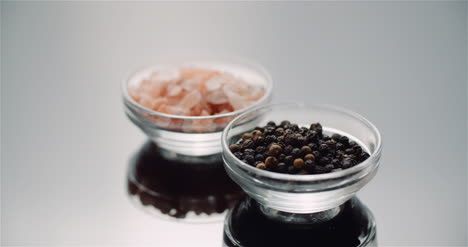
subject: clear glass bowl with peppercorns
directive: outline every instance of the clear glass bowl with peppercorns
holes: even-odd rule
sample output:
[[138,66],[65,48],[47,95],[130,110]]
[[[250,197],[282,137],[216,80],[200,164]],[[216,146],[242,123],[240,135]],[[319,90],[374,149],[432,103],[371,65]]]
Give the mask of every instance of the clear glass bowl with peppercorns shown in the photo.
[[[329,222],[333,219],[341,225],[355,222],[355,226],[363,231],[356,234],[356,241],[360,243],[348,246],[365,246],[375,239],[375,221],[370,211],[353,196],[376,175],[379,164],[382,147],[381,135],[375,126],[359,114],[343,109],[330,106],[289,103],[263,106],[244,113],[233,120],[225,129],[222,136],[223,158],[227,173],[251,197],[234,209],[225,221],[225,243],[236,243],[236,246],[247,246],[261,238],[261,233],[255,237],[245,237],[250,235],[237,228],[246,220],[238,220],[236,217],[257,208],[260,215],[267,219],[287,224],[312,225],[318,222]],[[336,215],[352,215],[359,215],[361,221],[350,221]],[[278,244],[282,239],[271,232],[265,235],[275,235],[274,239]],[[261,221],[248,223],[254,225],[265,221]],[[252,215],[248,218],[257,218]],[[341,228],[337,225],[332,227]]]
[[[173,160],[183,160],[189,162],[199,162],[220,159],[221,148],[220,139],[223,128],[236,116],[246,111],[270,101],[272,94],[272,80],[268,72],[261,65],[233,59],[229,62],[223,61],[209,60],[186,62],[179,61],[147,67],[135,73],[122,83],[122,89],[125,111],[130,120],[142,130],[158,147],[164,157]],[[142,97],[141,92],[145,90],[149,92]],[[213,89],[212,93],[203,93]]]

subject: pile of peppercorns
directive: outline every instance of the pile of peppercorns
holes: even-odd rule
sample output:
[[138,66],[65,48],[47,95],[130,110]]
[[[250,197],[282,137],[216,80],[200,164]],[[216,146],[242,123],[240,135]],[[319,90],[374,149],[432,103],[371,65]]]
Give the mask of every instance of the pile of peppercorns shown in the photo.
[[324,135],[321,124],[317,123],[310,124],[310,128],[300,127],[287,121],[283,121],[277,126],[274,121],[269,121],[265,127],[257,127],[251,132],[243,133],[238,143],[229,146],[232,153],[239,159],[244,162],[257,168],[279,173],[300,174],[320,174],[338,171],[352,167],[365,160],[369,157],[369,154],[362,149],[357,143],[348,139],[348,137],[337,134],[330,136]]

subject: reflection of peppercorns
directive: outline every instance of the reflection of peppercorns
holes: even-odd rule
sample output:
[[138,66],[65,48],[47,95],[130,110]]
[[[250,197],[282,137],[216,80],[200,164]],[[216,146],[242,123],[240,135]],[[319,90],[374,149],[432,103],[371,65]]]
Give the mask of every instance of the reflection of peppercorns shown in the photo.
[[311,124],[309,128],[301,127],[286,120],[277,125],[271,121],[265,127],[257,127],[251,132],[243,133],[239,142],[228,146],[235,157],[248,164],[258,168],[280,173],[299,174],[318,174],[338,171],[349,168],[367,159],[371,156],[366,152],[354,141],[350,141],[348,137],[336,133],[330,136],[326,135],[323,131],[322,125],[318,123]]

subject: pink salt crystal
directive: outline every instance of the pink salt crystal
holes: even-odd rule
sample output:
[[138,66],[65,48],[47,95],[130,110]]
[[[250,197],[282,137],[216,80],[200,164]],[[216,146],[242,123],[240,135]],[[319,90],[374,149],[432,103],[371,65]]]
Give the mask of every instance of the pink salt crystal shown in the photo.
[[203,82],[202,78],[199,76],[195,76],[195,77],[183,80],[181,82],[180,86],[184,89],[188,91],[190,91],[198,87],[201,82]]
[[243,98],[238,94],[235,92],[238,90],[235,90],[239,88],[233,85],[235,84],[228,84],[230,85],[225,85],[223,88],[224,93],[227,97],[229,102],[234,109],[234,110],[238,110],[244,108],[245,102]]
[[152,73],[150,77],[150,80],[157,82],[161,82],[174,81],[180,80],[181,74],[179,70],[177,69],[172,69],[168,70],[163,70]]
[[138,90],[139,89],[133,88],[129,88],[128,91],[130,97],[133,98],[134,101],[139,102],[140,98],[140,94]]
[[157,110],[160,106],[164,104],[165,106],[168,103],[166,98],[159,97],[161,98],[154,99],[152,102],[152,106],[151,108],[155,110]]
[[188,113],[187,108],[183,108],[178,106],[168,106],[166,110],[167,110],[169,114],[176,115],[186,115]]
[[201,114],[200,112],[200,116],[210,116],[210,113],[205,110],[202,110]]
[[219,74],[219,72],[212,70],[199,68],[189,67],[185,67],[180,69],[180,73],[182,78],[185,79],[196,77],[200,77],[202,81],[205,81],[209,79],[213,76],[217,74]]
[[199,104],[202,99],[202,96],[198,90],[193,90],[184,96],[182,100],[180,101],[179,106],[180,107],[186,109],[190,109],[194,106],[198,104]]
[[189,114],[191,116],[200,116],[200,115],[204,109],[202,104],[200,103],[196,105],[191,109],[191,110]]
[[[192,124],[193,126],[193,130],[197,132],[208,132],[213,131],[213,130],[215,126],[213,123],[213,119],[194,119]],[[202,111],[200,116],[210,116],[210,114],[206,111]]]
[[218,90],[211,92],[207,95],[206,96],[206,101],[211,103],[214,104],[222,104],[228,102],[228,100],[226,96],[222,90]]
[[145,95],[141,97],[139,103],[143,106],[147,108],[152,109],[153,103],[153,102],[152,98]]
[[235,110],[243,109],[245,105],[245,101],[244,100],[241,96],[234,92],[228,92],[226,94],[228,98],[229,102],[234,109]]
[[179,95],[182,91],[184,89],[178,85],[174,83],[172,83],[168,85],[167,90],[167,96],[172,97],[170,96],[175,96]]
[[214,113],[214,111],[211,105],[204,99],[201,99],[203,100],[199,103],[202,105],[203,109],[207,111],[210,115]]
[[214,115],[219,115],[231,112],[232,111],[226,110],[228,109],[224,109],[219,112]]
[[213,76],[212,78],[205,82],[206,89],[209,91],[219,90],[224,82],[223,78],[219,76]]

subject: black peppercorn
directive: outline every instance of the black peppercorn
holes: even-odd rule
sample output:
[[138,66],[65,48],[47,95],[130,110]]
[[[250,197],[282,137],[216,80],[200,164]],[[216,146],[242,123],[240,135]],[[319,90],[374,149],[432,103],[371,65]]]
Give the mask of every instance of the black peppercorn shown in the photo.
[[290,125],[290,122],[286,120],[282,121],[280,124],[280,126],[284,126],[283,127],[287,125]]
[[253,138],[262,136],[264,134],[259,130],[254,130],[252,133]]
[[264,170],[266,169],[266,167],[265,163],[261,162],[257,164],[256,167],[257,168]]
[[248,148],[244,150],[244,155],[255,155],[255,151],[252,149]]
[[334,149],[337,142],[335,140],[331,139],[325,142],[325,144],[327,144],[330,148]]
[[285,163],[288,165],[292,165],[293,160],[294,160],[293,156],[289,155],[290,156],[285,156],[284,160],[284,164]]
[[277,142],[282,143],[284,142],[284,136],[278,136],[277,138]]
[[314,158],[319,159],[321,157],[321,153],[319,151],[315,150],[313,152],[312,150],[312,154],[316,157]]
[[288,173],[292,174],[296,174],[299,170],[297,169],[293,166],[289,166],[288,169]]
[[306,136],[306,139],[310,142],[315,142],[317,141],[319,137],[317,133],[317,131],[313,130],[311,130],[311,132],[310,130]]
[[359,161],[362,161],[360,162],[364,161],[370,157],[370,155],[368,153],[364,152],[360,154],[359,157]]
[[350,147],[353,147],[358,145],[356,142],[352,141],[350,141],[349,144]]
[[278,163],[278,162],[277,158],[273,157],[274,156],[270,156],[268,157],[267,157],[265,161],[265,166],[266,164],[267,168],[271,169],[275,167]]
[[246,162],[247,163],[251,165],[253,165],[255,161],[255,160],[254,156],[249,154],[250,155],[245,155],[244,158]]
[[243,154],[240,152],[235,152],[234,155],[236,158],[241,159],[243,158]]
[[316,174],[320,174],[328,172],[328,171],[325,167],[321,166],[314,166],[313,173]]
[[318,147],[317,144],[313,143],[308,143],[308,146],[313,150],[317,150]]
[[265,143],[265,138],[262,136],[257,136],[253,138],[254,144],[258,146],[266,144]]
[[269,151],[270,155],[274,156],[278,156],[282,151],[282,150],[281,146],[280,146],[276,144],[272,144],[269,149]]
[[277,171],[281,173],[286,173],[288,170],[288,166],[284,163],[279,163],[276,168]]
[[354,154],[355,152],[356,151],[352,148],[349,148],[345,150],[345,153],[348,154]]
[[284,134],[284,129],[282,128],[277,128],[274,133],[276,136],[280,136]]
[[345,169],[346,169],[355,165],[356,163],[356,161],[354,160],[349,158],[345,158],[344,160],[343,158],[342,164],[342,168]]
[[358,145],[356,146],[353,147],[353,148],[355,152],[355,154],[361,154],[363,152],[362,148]]
[[339,142],[340,142],[346,146],[350,145],[349,144],[349,138],[345,136],[341,136]]
[[306,144],[306,140],[307,141],[305,137],[301,136],[299,137],[297,137],[297,145],[300,146]]
[[276,142],[276,136],[272,135],[269,135],[265,137],[265,144],[267,144],[267,145],[271,143]]
[[345,145],[343,143],[339,142],[335,145],[336,150],[341,150],[345,149]]
[[331,161],[331,165],[332,164],[335,166],[339,166],[341,162],[339,161],[341,160],[334,158],[336,159],[332,159]]
[[283,152],[284,154],[288,155],[292,152],[293,148],[291,145],[287,145],[284,149]]
[[337,142],[340,140],[341,136],[342,135],[336,134],[334,134],[330,137]]
[[323,153],[327,153],[329,150],[329,146],[326,144],[321,144],[319,147],[319,151]]
[[284,153],[282,153],[278,156],[278,160],[281,162],[282,160],[283,162],[286,156]]
[[264,135],[273,135],[275,130],[275,128],[273,127],[266,127],[264,133]]
[[313,172],[315,164],[314,160],[308,159],[309,160],[305,160],[304,165],[304,169],[308,171],[309,172]]
[[350,154],[346,155],[346,157],[351,159],[356,160],[357,158],[358,157],[354,154]]
[[258,126],[254,128],[254,130],[258,130],[262,132],[263,132],[263,129],[265,128],[261,127]]
[[249,139],[245,140],[243,143],[242,141],[241,148],[244,149],[250,148],[254,146],[254,142],[252,140]]
[[330,159],[327,157],[322,157],[321,159],[320,157],[319,164],[321,165],[325,165],[329,163],[330,163]]
[[300,149],[298,148],[293,148],[291,152],[291,155],[294,157],[296,157],[300,155]]
[[303,136],[306,136],[310,130],[304,127],[301,127],[298,132]]
[[285,144],[290,145],[294,144],[294,142],[295,136],[293,134],[289,134],[285,136],[284,139]]
[[314,123],[310,125],[310,130],[316,131],[317,133],[317,134],[321,135],[322,133],[322,127],[320,123]]
[[308,146],[303,146],[302,148],[301,146],[300,153],[301,155],[305,156],[306,154],[310,154],[312,151],[312,149]]
[[312,154],[306,154],[304,157],[305,160],[315,160],[315,156]]
[[328,164],[323,167],[328,171],[326,172],[329,172],[335,168],[333,164]]
[[254,138],[252,137],[254,136],[250,133],[244,133],[241,138],[245,140],[250,139]]
[[255,160],[258,161],[263,161],[264,160],[264,156],[261,154],[256,154],[255,156]]
[[299,130],[299,126],[296,124],[291,124],[291,129],[294,131],[298,131]]
[[263,151],[263,156],[266,157],[270,156],[270,155],[269,151],[265,151],[264,153]]
[[230,151],[234,153],[235,152],[241,151],[240,150],[240,146],[237,144],[231,144],[229,147]]
[[257,153],[263,153],[266,149],[266,147],[262,146],[257,146],[255,150]]
[[299,158],[297,160],[296,158],[293,162],[293,166],[297,169],[301,169],[304,165],[304,160]]
[[267,126],[276,127],[276,125],[274,121],[269,121],[267,124]]

